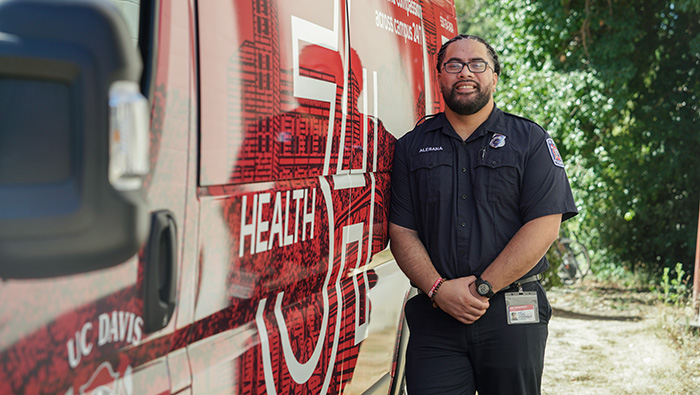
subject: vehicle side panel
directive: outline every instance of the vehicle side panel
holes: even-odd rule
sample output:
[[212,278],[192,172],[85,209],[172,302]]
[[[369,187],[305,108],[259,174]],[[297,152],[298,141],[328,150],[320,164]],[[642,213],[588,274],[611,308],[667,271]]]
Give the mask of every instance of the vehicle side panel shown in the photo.
[[[426,111],[425,84],[432,81],[425,76],[424,28],[418,3],[382,1],[296,1],[263,0],[236,2],[221,0],[198,3],[200,50],[201,111],[199,265],[192,337],[188,347],[193,373],[193,393],[360,393],[383,375],[391,374],[399,317],[409,283],[390,258],[372,258],[386,247],[390,173],[395,137],[406,133]],[[380,351],[371,352],[371,343],[380,344]],[[347,387],[353,377],[364,379]]]
[[[122,394],[170,393],[170,380],[165,358],[179,334],[175,329],[175,320],[171,319],[165,328],[155,333],[146,333],[144,326],[143,299],[145,264],[144,249],[140,253],[122,264],[100,271],[43,280],[8,280],[0,282],[0,323],[0,394],[86,394],[101,390]],[[188,183],[188,165],[193,75],[191,8],[186,0],[164,1],[160,8],[160,29],[156,31],[159,51],[154,94],[151,98],[151,171],[146,181],[146,191],[150,210],[169,209],[178,221],[179,246],[187,245],[183,239]]]

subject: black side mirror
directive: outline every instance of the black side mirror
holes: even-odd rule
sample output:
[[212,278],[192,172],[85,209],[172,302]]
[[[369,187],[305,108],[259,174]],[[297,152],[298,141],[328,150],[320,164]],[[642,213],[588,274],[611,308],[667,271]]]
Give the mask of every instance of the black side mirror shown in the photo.
[[145,240],[150,223],[141,182],[148,171],[148,104],[137,88],[142,64],[119,11],[107,1],[73,0],[17,0],[0,3],[0,172],[0,278],[34,278],[60,276],[105,268],[125,261],[136,253]]

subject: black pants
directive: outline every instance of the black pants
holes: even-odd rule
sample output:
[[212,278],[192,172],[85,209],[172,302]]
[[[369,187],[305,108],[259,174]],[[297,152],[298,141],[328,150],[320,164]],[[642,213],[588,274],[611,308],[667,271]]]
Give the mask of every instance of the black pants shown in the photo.
[[481,395],[519,394],[528,395],[540,394],[545,348],[548,332],[547,325],[551,316],[551,308],[543,288],[538,281],[523,285],[524,291],[537,291],[538,297],[540,323],[534,324],[508,325],[505,303],[505,291],[497,294],[490,300],[490,307],[481,319],[470,325],[462,324],[438,308],[434,308],[426,295],[420,294],[407,301],[405,311],[410,331],[407,353],[406,375],[408,395],[440,394],[459,394],[474,395],[476,390]]

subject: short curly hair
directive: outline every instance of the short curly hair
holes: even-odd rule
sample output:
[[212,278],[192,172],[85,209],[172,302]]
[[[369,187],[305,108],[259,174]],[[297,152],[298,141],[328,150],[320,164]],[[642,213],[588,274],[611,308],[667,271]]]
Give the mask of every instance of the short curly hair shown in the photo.
[[437,55],[437,65],[436,63],[437,72],[440,73],[447,48],[454,42],[459,40],[466,39],[474,40],[481,43],[485,45],[491,57],[491,60],[493,64],[492,68],[497,75],[500,75],[501,67],[497,54],[493,47],[482,38],[475,35],[461,34],[454,37],[442,45]]

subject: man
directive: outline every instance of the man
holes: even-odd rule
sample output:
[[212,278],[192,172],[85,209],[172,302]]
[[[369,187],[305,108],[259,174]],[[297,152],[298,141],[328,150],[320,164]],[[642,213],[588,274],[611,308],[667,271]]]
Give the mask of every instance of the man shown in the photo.
[[444,112],[420,124],[396,143],[389,231],[392,251],[400,267],[420,293],[408,301],[405,311],[411,333],[407,353],[407,384],[409,394],[532,394],[540,393],[547,329],[551,308],[537,276],[549,267],[544,254],[558,235],[560,223],[577,213],[561,157],[552,139],[540,126],[529,120],[502,112],[496,107],[493,98],[500,71],[497,54],[482,38],[461,34],[443,45],[438,54],[438,76],[446,107]]

